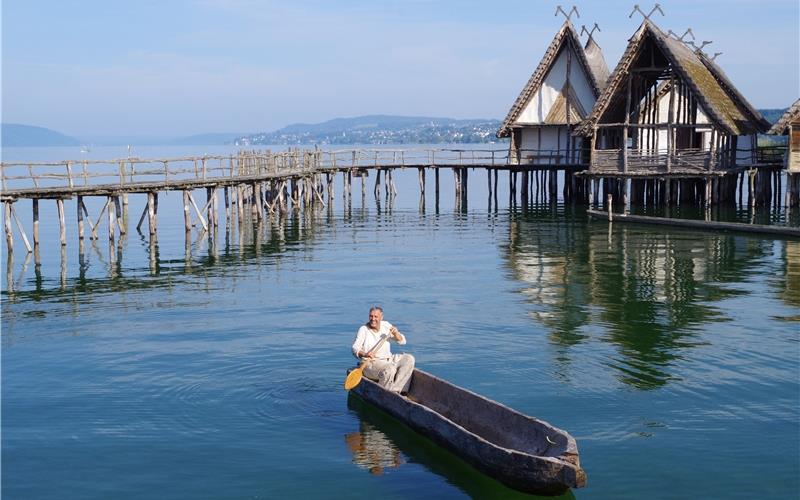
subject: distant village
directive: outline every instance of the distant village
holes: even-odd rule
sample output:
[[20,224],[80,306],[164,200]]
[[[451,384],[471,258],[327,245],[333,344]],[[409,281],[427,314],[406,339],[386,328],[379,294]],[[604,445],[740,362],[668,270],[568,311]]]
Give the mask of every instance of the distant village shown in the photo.
[[502,123],[498,120],[423,120],[413,123],[370,123],[367,116],[362,119],[354,119],[337,128],[326,127],[321,130],[312,125],[305,127],[292,126],[272,132],[249,135],[237,138],[234,143],[238,146],[267,145],[301,145],[316,144],[321,145],[338,144],[342,145],[363,144],[422,144],[507,143],[506,139],[497,139],[496,133]]

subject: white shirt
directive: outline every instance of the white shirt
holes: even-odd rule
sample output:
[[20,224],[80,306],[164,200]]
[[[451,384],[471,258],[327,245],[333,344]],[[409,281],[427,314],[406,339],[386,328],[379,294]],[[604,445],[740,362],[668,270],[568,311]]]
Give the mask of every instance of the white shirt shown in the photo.
[[[378,332],[376,332],[366,325],[362,325],[359,329],[352,347],[353,354],[357,357],[358,352],[361,351],[363,355],[379,343],[382,338],[393,339],[390,331],[393,325],[386,321],[381,321]],[[388,340],[377,349],[373,353],[376,358],[385,359],[391,358],[392,355]],[[402,345],[406,344],[406,340],[405,336],[398,332],[399,339],[398,344]]]

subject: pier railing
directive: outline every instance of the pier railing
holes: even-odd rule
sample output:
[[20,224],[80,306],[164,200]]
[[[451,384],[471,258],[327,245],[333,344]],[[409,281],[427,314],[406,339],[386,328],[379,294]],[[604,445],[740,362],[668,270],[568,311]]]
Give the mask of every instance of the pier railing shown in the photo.
[[144,183],[168,185],[189,181],[217,181],[225,179],[249,178],[263,176],[300,176],[323,172],[373,168],[379,169],[413,167],[503,167],[509,164],[508,149],[346,149],[331,150],[307,149],[293,149],[285,151],[244,151],[228,156],[209,155],[173,158],[147,158],[129,157],[110,160],[81,159],[52,162],[0,162],[0,176],[3,191],[39,189],[76,189],[105,186],[129,187]]

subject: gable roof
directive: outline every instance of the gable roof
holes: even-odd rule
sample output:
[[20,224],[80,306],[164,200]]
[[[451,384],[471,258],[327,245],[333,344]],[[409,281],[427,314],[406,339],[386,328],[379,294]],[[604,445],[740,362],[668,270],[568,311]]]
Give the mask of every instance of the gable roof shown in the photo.
[[597,83],[600,91],[604,89],[609,78],[610,72],[600,47],[590,35],[584,48],[584,52],[588,62],[592,73]]
[[[539,64],[512,106],[497,133],[497,137],[507,137],[510,133],[511,127],[534,95],[541,87],[551,67],[555,62],[564,46],[571,44],[577,56],[578,63],[583,70],[596,96],[600,94],[601,86],[597,79],[589,61],[584,53],[578,34],[571,22],[566,20],[551,42]],[[595,44],[598,52],[600,47]]]
[[800,98],[793,103],[793,104],[770,129],[768,133],[775,135],[781,135],[785,133],[790,123],[800,120]]
[[739,135],[766,131],[769,125],[759,112],[752,107],[733,85],[718,65],[704,55],[696,53],[688,48],[684,43],[665,34],[649,20],[645,20],[631,39],[621,59],[608,81],[608,85],[597,101],[593,110],[588,119],[583,122],[576,133],[588,135],[592,128],[606,111],[618,93],[624,92],[627,76],[645,41],[651,39],[674,69],[678,76],[690,89],[704,111],[715,124],[730,134]]

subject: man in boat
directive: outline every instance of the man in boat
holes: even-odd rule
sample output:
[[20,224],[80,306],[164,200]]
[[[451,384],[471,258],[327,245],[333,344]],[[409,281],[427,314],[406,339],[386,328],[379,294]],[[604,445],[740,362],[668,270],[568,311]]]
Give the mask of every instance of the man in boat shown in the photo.
[[400,345],[406,345],[406,338],[397,328],[387,321],[383,321],[383,311],[381,307],[374,306],[369,309],[369,320],[359,328],[352,349],[353,354],[361,360],[367,362],[363,374],[368,378],[376,381],[383,387],[391,391],[405,393],[408,389],[409,383],[414,369],[415,359],[411,354],[392,354],[389,344],[389,340],[394,340]]

